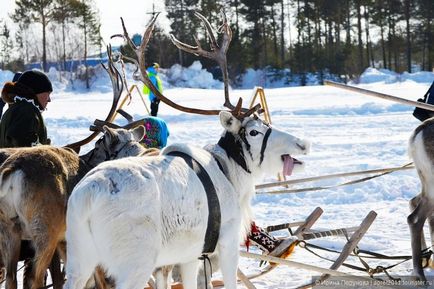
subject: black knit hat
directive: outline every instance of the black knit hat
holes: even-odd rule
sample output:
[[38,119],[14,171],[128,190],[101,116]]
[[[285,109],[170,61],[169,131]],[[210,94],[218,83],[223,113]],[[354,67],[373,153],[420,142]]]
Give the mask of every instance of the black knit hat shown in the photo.
[[12,78],[12,82],[16,82],[22,74],[22,72],[16,72],[14,75],[13,80]]
[[51,92],[53,91],[51,82],[50,81],[46,75],[42,72],[35,70],[29,70],[22,73],[22,74],[17,81],[17,83],[21,84],[33,90],[34,94],[36,94],[46,92]]

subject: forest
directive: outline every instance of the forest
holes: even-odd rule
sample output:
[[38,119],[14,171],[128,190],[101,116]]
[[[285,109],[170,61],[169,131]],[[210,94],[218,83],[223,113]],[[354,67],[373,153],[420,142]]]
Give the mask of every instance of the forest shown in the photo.
[[[233,78],[241,74],[248,68],[262,68],[281,70],[286,69],[301,75],[309,72],[326,73],[346,78],[354,78],[361,74],[367,67],[384,68],[399,72],[407,71],[432,70],[434,58],[434,1],[430,0],[164,0],[165,8],[171,24],[169,32],[158,25],[146,53],[146,58],[159,62],[162,67],[169,67],[177,63],[188,67],[197,57],[179,52],[171,42],[169,33],[186,43],[195,44],[194,36],[206,47],[207,39],[201,22],[192,13],[197,10],[209,20],[213,27],[221,25],[221,11],[225,11],[234,35],[227,55],[230,74]],[[5,20],[0,19],[0,69],[23,70],[28,63],[40,62],[43,70],[48,70],[47,62],[56,62],[58,70],[65,70],[67,59],[86,59],[90,56],[103,55],[106,46],[100,34],[101,25],[97,7],[92,0],[15,0],[16,9],[9,15],[18,28],[13,35]],[[215,63],[201,59],[203,66],[212,72],[216,72]],[[140,41],[142,31],[129,31],[133,38]],[[146,11],[145,18],[158,11]],[[119,48],[128,54],[126,45]]]

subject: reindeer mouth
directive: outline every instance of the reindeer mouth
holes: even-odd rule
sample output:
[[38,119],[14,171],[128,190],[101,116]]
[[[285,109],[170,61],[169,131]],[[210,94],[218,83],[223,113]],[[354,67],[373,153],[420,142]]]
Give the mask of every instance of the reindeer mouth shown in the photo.
[[282,170],[283,175],[288,176],[290,176],[292,173],[295,165],[302,165],[303,163],[297,159],[293,158],[288,154],[280,155],[283,162],[283,172]]

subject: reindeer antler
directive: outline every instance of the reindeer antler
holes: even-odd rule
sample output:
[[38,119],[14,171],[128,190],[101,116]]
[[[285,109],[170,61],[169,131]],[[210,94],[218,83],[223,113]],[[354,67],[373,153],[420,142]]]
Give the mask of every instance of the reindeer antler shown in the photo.
[[[178,40],[171,34],[172,41],[178,48],[187,52],[206,57],[215,60],[219,65],[222,71],[224,83],[224,87],[225,99],[224,106],[232,110],[234,115],[236,115],[240,118],[247,116],[246,111],[249,112],[250,110],[241,108],[241,105],[237,108],[231,104],[229,97],[229,80],[228,75],[226,54],[232,38],[232,33],[225,14],[222,10],[223,22],[218,31],[223,33],[222,43],[219,45],[216,40],[215,34],[210,24],[202,14],[195,12],[195,15],[204,22],[207,34],[210,40],[211,51],[207,51],[202,48],[199,41],[195,38],[197,46],[191,46]],[[139,47],[136,46],[129,36],[122,17],[121,20],[123,31],[123,35],[118,34],[111,37],[123,37],[136,54],[136,59],[122,56],[136,64],[137,68],[136,72],[140,70],[139,78],[162,102],[178,110],[189,113],[209,115],[215,115],[219,114],[221,110],[207,110],[185,107],[173,102],[160,93],[150,80],[147,74],[145,64],[145,50],[152,34],[156,20],[159,14],[157,13],[151,20],[147,26],[142,38],[142,41]],[[256,105],[249,114],[259,109]]]
[[[121,75],[117,68],[114,65],[112,57],[112,50],[110,45],[107,46],[108,61],[108,65],[106,67],[102,62],[101,64],[106,71],[109,75],[112,84],[113,92],[113,99],[111,107],[109,112],[105,120],[106,122],[110,122],[113,120],[120,97],[123,91],[124,86]],[[90,135],[86,138],[82,140],[65,146],[73,149],[74,151],[79,152],[80,148],[94,139],[98,135],[100,131],[95,131]]]
[[147,26],[142,38],[142,41],[139,47],[135,45],[129,36],[122,17],[121,19],[123,30],[123,35],[115,35],[111,37],[122,36],[127,42],[134,51],[137,59],[133,59],[129,58],[128,59],[135,63],[140,71],[139,78],[145,85],[149,87],[152,92],[163,102],[168,105],[176,109],[184,112],[191,113],[209,115],[218,115],[221,110],[205,110],[186,107],[175,103],[169,99],[164,96],[152,83],[147,75],[145,63],[145,50],[153,31],[156,20],[159,14],[157,13],[151,20]]
[[120,128],[127,129],[131,129],[144,124],[144,119],[142,119],[130,122],[127,124],[123,126],[120,126],[116,124],[106,121],[96,119],[94,122],[94,125],[91,125],[90,130],[95,131],[102,132],[103,130],[103,126],[107,126],[111,128],[116,128],[116,129]]
[[216,39],[215,34],[208,20],[201,14],[196,11],[194,15],[200,19],[204,23],[210,42],[211,51],[207,51],[202,48],[199,40],[195,37],[196,46],[192,46],[179,41],[173,34],[169,34],[175,46],[184,51],[190,53],[208,58],[216,61],[220,67],[223,77],[224,83],[224,87],[225,101],[224,106],[232,110],[235,108],[231,103],[229,97],[229,81],[227,65],[227,60],[226,56],[229,45],[232,39],[232,31],[229,25],[225,14],[223,10],[221,11],[223,22],[218,31],[219,33],[223,33],[222,41],[220,45],[217,43]]

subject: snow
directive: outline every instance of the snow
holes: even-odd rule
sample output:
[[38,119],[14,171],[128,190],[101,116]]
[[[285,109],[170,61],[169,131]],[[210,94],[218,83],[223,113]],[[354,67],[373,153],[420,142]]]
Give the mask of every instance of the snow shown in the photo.
[[[413,130],[420,122],[412,116],[411,107],[331,87],[318,86],[272,88],[265,91],[273,125],[282,128],[298,137],[310,139],[313,145],[311,155],[299,157],[307,163],[305,172],[288,178],[293,179],[345,172],[401,166],[410,161],[407,154],[407,142]],[[357,184],[301,193],[285,194],[258,194],[253,204],[256,223],[262,226],[304,220],[316,206],[323,207],[324,213],[313,229],[351,227],[359,224],[371,210],[377,211],[378,217],[360,243],[361,248],[392,255],[411,255],[410,238],[406,218],[409,213],[408,200],[420,192],[419,180],[414,170],[404,170]],[[81,83],[59,82],[57,71],[49,72],[55,88],[48,109],[44,114],[49,135],[54,145],[60,146],[82,139],[89,134],[88,128],[95,118],[103,119],[111,104],[111,85],[103,70],[97,68],[97,78],[91,91],[86,91]],[[222,131],[217,117],[187,114],[174,110],[161,102],[159,116],[166,120],[170,131],[169,143],[186,142],[200,146],[217,142]],[[397,75],[386,71],[369,69],[361,77],[359,87],[414,100],[423,96],[434,78],[434,74],[429,72]],[[197,75],[190,75],[189,79],[197,79],[208,89],[180,87],[175,82],[163,91],[167,97],[182,105],[210,109],[222,109],[223,91],[219,85],[213,83],[197,63],[187,71],[196,71]],[[252,282],[258,288],[289,288],[309,282],[316,273],[280,266],[269,274]],[[301,248],[297,248],[289,260],[326,267],[332,264],[320,259]],[[124,108],[137,119],[146,115],[146,111],[137,94],[133,94],[133,100]],[[345,237],[315,239],[309,242],[339,250],[345,245]],[[357,177],[325,180],[290,187],[329,186],[352,180]],[[245,106],[249,103],[252,93],[252,89],[232,89],[231,94],[232,103],[243,96]],[[390,270],[393,275],[409,275],[412,261],[408,261]],[[246,273],[259,269],[257,261],[241,258],[241,267]],[[0,82],[8,81],[14,74],[8,71],[0,71]],[[179,72],[180,68],[172,68],[174,72],[167,71],[166,76],[178,73],[178,77],[187,72]],[[269,176],[257,183],[274,181],[277,176]],[[126,121],[119,117],[116,122],[123,125]],[[330,257],[337,257],[331,253],[320,253]],[[394,264],[396,261],[386,261],[383,265]],[[379,264],[370,259],[369,264]],[[91,146],[87,146],[82,152],[86,152]],[[186,80],[184,85],[193,85]],[[351,260],[361,266],[356,259]],[[279,235],[286,236],[282,230]],[[428,229],[424,232],[428,238]],[[429,269],[428,275],[434,275]]]

